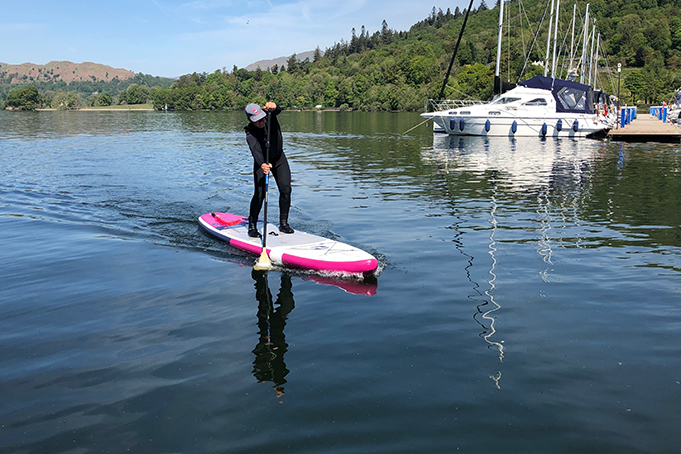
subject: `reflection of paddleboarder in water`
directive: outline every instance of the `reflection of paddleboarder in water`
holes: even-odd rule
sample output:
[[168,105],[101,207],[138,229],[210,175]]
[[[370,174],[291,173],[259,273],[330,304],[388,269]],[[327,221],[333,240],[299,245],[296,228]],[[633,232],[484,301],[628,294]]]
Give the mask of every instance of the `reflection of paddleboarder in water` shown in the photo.
[[[256,298],[259,304],[257,315],[258,319],[259,341],[253,351],[255,356],[253,373],[259,383],[272,382],[278,398],[284,394],[285,377],[290,372],[286,367],[284,356],[288,346],[285,341],[284,330],[288,314],[293,310],[295,304],[293,298],[291,277],[282,272],[280,290],[275,304],[268,285],[267,272],[252,270],[252,276],[255,282]],[[275,310],[274,304],[279,305]]]

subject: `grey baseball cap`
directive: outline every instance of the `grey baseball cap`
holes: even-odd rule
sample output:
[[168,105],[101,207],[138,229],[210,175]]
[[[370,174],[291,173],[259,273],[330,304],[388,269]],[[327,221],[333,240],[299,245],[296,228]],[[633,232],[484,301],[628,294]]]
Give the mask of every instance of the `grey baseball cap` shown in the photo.
[[246,106],[245,111],[248,118],[251,122],[256,122],[266,116],[266,114],[261,108],[258,104],[252,103]]

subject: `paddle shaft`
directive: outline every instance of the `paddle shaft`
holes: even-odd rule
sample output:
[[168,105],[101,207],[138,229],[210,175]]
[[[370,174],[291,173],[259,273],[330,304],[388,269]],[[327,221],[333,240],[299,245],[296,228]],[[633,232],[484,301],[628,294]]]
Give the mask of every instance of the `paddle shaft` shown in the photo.
[[[265,174],[265,186],[264,209],[264,215],[263,238],[263,250],[266,250],[267,232],[267,223],[268,201],[269,172]],[[270,138],[271,120],[271,116],[270,111],[267,111],[266,133],[265,152],[265,156],[266,164],[269,164]]]

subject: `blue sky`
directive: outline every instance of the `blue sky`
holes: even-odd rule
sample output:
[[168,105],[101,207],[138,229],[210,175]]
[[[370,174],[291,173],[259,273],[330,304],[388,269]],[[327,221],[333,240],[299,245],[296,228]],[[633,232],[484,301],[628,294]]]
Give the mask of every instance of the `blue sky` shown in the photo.
[[380,1],[358,0],[295,0],[289,1],[269,0],[203,0],[191,1],[153,0],[65,1],[25,0],[20,1],[0,0],[0,62],[18,64],[28,62],[42,65],[53,60],[66,60],[78,63],[88,61],[158,76],[174,77],[193,72],[211,72],[224,67],[231,71],[234,65],[241,68],[259,60],[274,58],[312,50],[318,46],[323,50],[341,39],[349,40],[353,26],[359,32],[363,24],[370,33],[380,30],[383,19],[393,30],[407,30],[412,24],[427,17],[434,6],[443,10],[468,7],[465,0],[443,5],[411,0]]

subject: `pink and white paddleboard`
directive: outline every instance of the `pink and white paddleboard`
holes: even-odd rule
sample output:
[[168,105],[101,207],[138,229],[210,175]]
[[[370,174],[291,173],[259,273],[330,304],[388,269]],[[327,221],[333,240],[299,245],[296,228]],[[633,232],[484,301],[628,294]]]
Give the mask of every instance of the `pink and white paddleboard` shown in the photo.
[[[282,234],[275,225],[268,223],[267,230],[267,252],[270,259],[274,265],[328,272],[358,273],[367,274],[376,270],[379,262],[370,254],[360,249],[343,243],[296,230],[294,234]],[[218,212],[204,214],[198,218],[200,226],[210,234],[227,242],[232,246],[259,256],[262,252],[262,240],[258,238],[252,238],[248,236],[248,222],[247,217]],[[262,233],[263,222],[258,220],[258,230]]]

